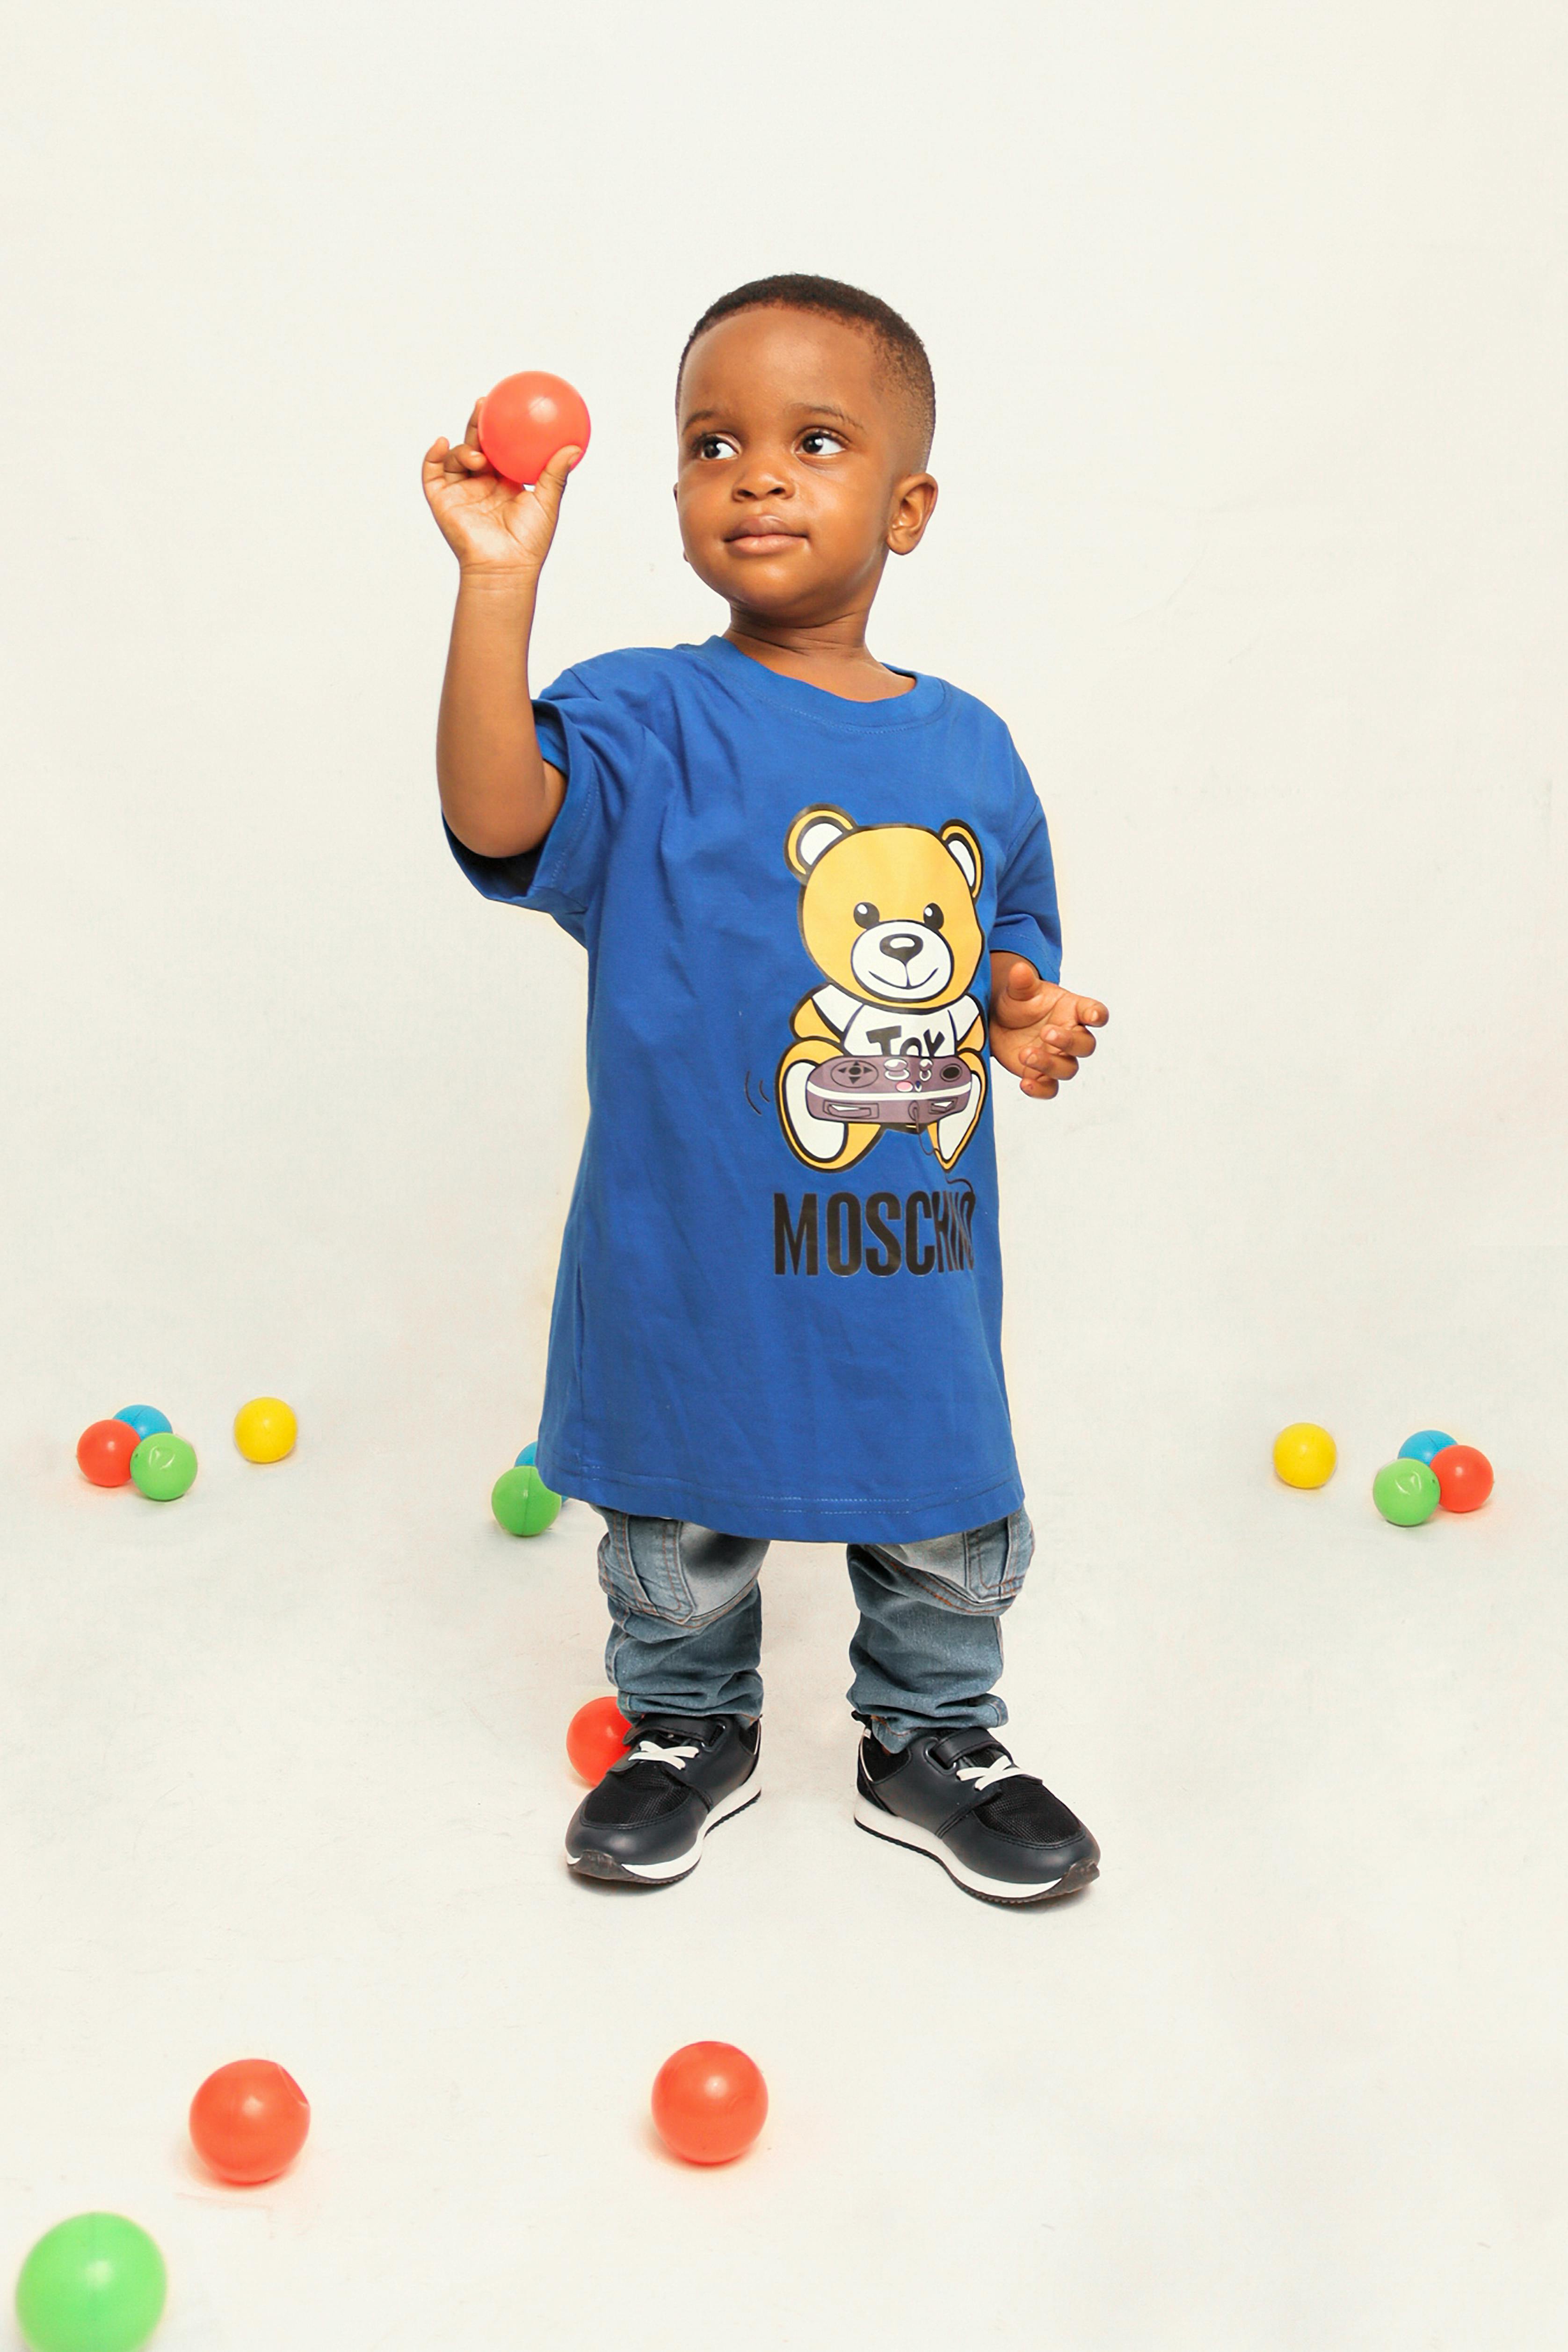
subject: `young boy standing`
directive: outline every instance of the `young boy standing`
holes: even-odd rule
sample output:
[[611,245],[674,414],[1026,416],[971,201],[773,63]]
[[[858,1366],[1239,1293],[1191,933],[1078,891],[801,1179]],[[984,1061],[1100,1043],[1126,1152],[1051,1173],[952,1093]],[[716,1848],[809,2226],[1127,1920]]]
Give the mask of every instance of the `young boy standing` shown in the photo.
[[631,1728],[626,1752],[569,1824],[567,1862],[589,1877],[668,1885],[697,1866],[706,1832],[759,1794],[761,1567],[770,1538],[844,1542],[860,1622],[851,1650],[860,1827],[937,1859],[968,1893],[1014,1906],[1068,1894],[1097,1875],[1100,1849],[1085,1825],[999,1743],[1000,1618],[1019,1591],[1033,1548],[1011,1436],[1000,1347],[1001,1278],[990,1090],[994,1065],[1044,1099],[1090,1054],[1106,1008],[1059,987],[1059,929],[1046,819],[1004,724],[939,678],[885,667],[867,648],[865,625],[888,556],[914,550],[934,509],[932,376],[919,336],[881,301],[831,279],[784,276],[741,288],[710,307],[689,337],[678,376],[678,510],[687,561],[730,607],[729,628],[701,645],[612,653],[574,667],[531,702],[526,659],[538,583],[577,449],[558,452],[532,491],[500,480],[478,447],[478,406],[460,446],[438,438],[424,459],[425,492],[461,569],[437,742],[440,797],[452,851],[483,894],[552,915],[588,950],[588,1126],[558,1272],[537,1463],[547,1485],[591,1502],[606,1521],[598,1561],[612,1622],[605,1665]]

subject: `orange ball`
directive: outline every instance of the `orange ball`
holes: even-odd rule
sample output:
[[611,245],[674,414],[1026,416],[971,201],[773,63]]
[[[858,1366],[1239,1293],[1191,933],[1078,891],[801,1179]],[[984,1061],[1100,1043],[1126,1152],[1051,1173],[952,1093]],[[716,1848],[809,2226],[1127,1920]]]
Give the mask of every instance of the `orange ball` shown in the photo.
[[588,412],[581,395],[564,380],[542,371],[525,371],[503,379],[481,400],[478,428],[481,449],[496,473],[519,485],[534,485],[552,457],[564,446],[574,446],[585,454],[592,430]]
[[189,2126],[192,2139],[205,2164],[219,2178],[234,2184],[253,2185],[276,2178],[295,2159],[304,2144],[310,2126],[310,2105],[299,2085],[283,2067],[269,2060],[236,2061],[220,2068],[204,2082],[191,2104]]
[[1467,1513],[1479,1508],[1490,1496],[1494,1481],[1492,1468],[1488,1458],[1473,1446],[1457,1444],[1440,1449],[1432,1458],[1431,1467],[1438,1481],[1440,1506],[1451,1513]]
[[674,2154],[693,2164],[717,2164],[731,2161],[749,2148],[759,2136],[768,2111],[768,2095],[763,2077],[752,2060],[736,2047],[720,2042],[700,2042],[683,2047],[667,2060],[656,2077],[652,2093],[652,2117],[662,2139]]
[[77,1444],[76,1457],[81,1472],[93,1484],[106,1488],[124,1485],[129,1480],[131,1458],[141,1440],[139,1433],[129,1423],[114,1418],[93,1423],[83,1432]]
[[569,1759],[579,1776],[595,1787],[622,1753],[629,1727],[613,1697],[604,1696],[587,1703],[574,1715],[568,1728],[566,1744]]

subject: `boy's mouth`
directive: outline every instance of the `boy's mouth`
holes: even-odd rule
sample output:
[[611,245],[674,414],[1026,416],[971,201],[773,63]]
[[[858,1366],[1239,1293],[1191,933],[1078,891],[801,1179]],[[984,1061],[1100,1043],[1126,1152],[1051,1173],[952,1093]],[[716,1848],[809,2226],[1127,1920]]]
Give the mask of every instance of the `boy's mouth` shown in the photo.
[[805,536],[805,532],[790,528],[773,516],[752,517],[725,534],[726,542],[738,552],[752,555],[769,555],[780,552]]

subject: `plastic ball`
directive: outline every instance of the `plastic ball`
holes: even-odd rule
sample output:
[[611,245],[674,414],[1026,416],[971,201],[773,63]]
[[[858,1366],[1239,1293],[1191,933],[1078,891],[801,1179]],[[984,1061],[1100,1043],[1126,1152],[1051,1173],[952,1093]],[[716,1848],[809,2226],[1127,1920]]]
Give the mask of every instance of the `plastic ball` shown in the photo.
[[218,2069],[203,2083],[192,2102],[189,2117],[190,2137],[202,2160],[218,2178],[234,2184],[253,2185],[274,2179],[290,2165],[304,2145],[310,2127],[310,2105],[299,2085],[283,2067],[269,2060],[236,2061]]
[[676,2052],[660,2068],[652,2090],[652,2118],[661,2137],[674,2154],[694,2164],[718,2164],[733,2160],[752,2146],[761,2131],[768,2111],[768,2096],[763,2075],[753,2062],[739,2049],[721,2042],[699,2042]]
[[1435,1454],[1430,1465],[1437,1482],[1442,1507],[1452,1513],[1466,1513],[1478,1509],[1489,1497],[1494,1481],[1492,1467],[1487,1457],[1475,1448],[1452,1442]]
[[1324,1486],[1334,1470],[1338,1454],[1332,1435],[1317,1424],[1297,1423],[1281,1431],[1273,1444],[1273,1466],[1281,1481],[1302,1490]]
[[121,1410],[116,1417],[129,1423],[137,1433],[139,1437],[159,1434],[172,1433],[172,1423],[163,1412],[148,1405],[132,1405]]
[[197,1464],[195,1449],[182,1436],[155,1434],[141,1441],[132,1453],[130,1465],[132,1476],[143,1496],[162,1502],[184,1496],[196,1476]]
[[119,1417],[94,1423],[85,1429],[77,1442],[76,1457],[82,1474],[95,1486],[110,1487],[124,1485],[132,1474],[132,1458],[141,1442],[140,1433],[126,1421]]
[[235,1418],[234,1435],[238,1451],[251,1463],[265,1465],[282,1459],[293,1450],[297,1436],[297,1419],[291,1409],[282,1399],[263,1396],[250,1400],[240,1408]]
[[31,2352],[140,2352],[158,2325],[166,2300],[168,2274],[156,2243],[138,2225],[116,2214],[92,2212],[64,2221],[37,2242],[23,2264],[15,2296],[21,2333]]
[[1372,1484],[1374,1504],[1385,1520],[1398,1527],[1420,1526],[1431,1517],[1439,1501],[1438,1481],[1430,1466],[1419,1460],[1403,1456],[1379,1469]]
[[491,1510],[499,1524],[510,1533],[519,1537],[538,1535],[552,1524],[561,1510],[561,1497],[546,1486],[532,1465],[509,1468],[497,1480],[491,1493]]
[[574,1714],[568,1727],[566,1744],[570,1763],[581,1778],[595,1787],[623,1753],[629,1725],[613,1697],[602,1696],[585,1704]]
[[537,1442],[529,1442],[515,1458],[515,1466],[530,1466],[535,1465],[537,1450]]
[[1429,1429],[1417,1432],[1405,1441],[1399,1449],[1399,1458],[1420,1460],[1431,1465],[1436,1453],[1453,1445],[1456,1441],[1447,1433]]
[[574,445],[585,454],[591,436],[590,415],[580,394],[562,378],[541,371],[527,371],[503,378],[481,402],[478,428],[481,450],[497,473],[510,482],[532,486],[559,449]]

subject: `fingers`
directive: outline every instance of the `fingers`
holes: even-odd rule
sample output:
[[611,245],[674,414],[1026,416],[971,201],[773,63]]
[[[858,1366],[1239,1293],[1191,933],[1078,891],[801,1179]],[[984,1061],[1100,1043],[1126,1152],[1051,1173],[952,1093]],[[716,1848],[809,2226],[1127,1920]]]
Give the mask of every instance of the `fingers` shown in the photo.
[[1090,1030],[1108,1023],[1109,1011],[1100,1001],[1059,992],[1049,1018],[1043,1020],[1038,1043],[1063,1055],[1071,1056],[1075,1063],[1094,1054],[1098,1044]]
[[1066,1081],[1077,1075],[1080,1062],[1095,1052],[1096,1042],[1087,1029],[1076,1025],[1066,1027],[1048,1024],[1018,1045],[1018,1064],[1021,1071],[1031,1072]]
[[[1047,991],[1046,1003],[1036,1002],[1016,1004],[1008,1012],[995,1007],[993,1019],[1013,1038],[1026,1058],[1031,1050],[1043,1045],[1054,1052],[1074,1059],[1085,1058],[1096,1050],[1096,1041],[1088,1028],[1068,1017],[1067,1007],[1073,1000],[1050,1003]],[[1053,1017],[1044,1018],[1047,1010]]]
[[583,455],[582,449],[574,445],[567,445],[554,454],[541,473],[533,492],[552,526],[558,514],[568,475]]
[[1077,1076],[1079,1065],[1078,1057],[1067,1051],[1037,1042],[1026,1048],[1020,1058],[1020,1072],[1028,1076],[1048,1076],[1054,1080],[1065,1082]]
[[994,1061],[1018,1077],[1027,1092],[1032,1081],[1050,1081],[1050,1091],[1078,1074],[1079,1057],[1060,1048],[1047,1045],[1039,1034],[1026,1034],[994,1026],[989,1039]]
[[1086,1027],[1076,1024],[1064,1026],[1058,1024],[1047,1024],[1041,1030],[1041,1043],[1077,1059],[1086,1058],[1096,1051],[1097,1041]]
[[1028,965],[1018,963],[1011,967],[1000,990],[993,998],[993,1017],[1011,1028],[1034,1024],[1053,1008],[1059,992],[1048,983],[1043,982]]
[[993,1005],[992,1051],[994,1058],[1018,1076],[1022,1091],[1032,1098],[1049,1099],[1077,1075],[1081,1062],[1096,1052],[1097,1041],[1091,1032],[1109,1022],[1109,1011],[1100,1000],[1079,996],[1042,979],[1025,962],[1012,964]]
[[451,446],[444,436],[437,437],[425,455],[422,464],[423,476],[427,484],[438,478],[464,478],[491,471],[482,451],[468,441]]

